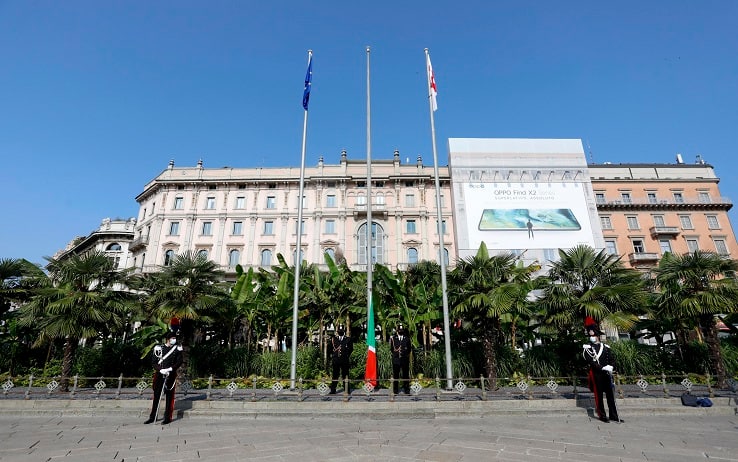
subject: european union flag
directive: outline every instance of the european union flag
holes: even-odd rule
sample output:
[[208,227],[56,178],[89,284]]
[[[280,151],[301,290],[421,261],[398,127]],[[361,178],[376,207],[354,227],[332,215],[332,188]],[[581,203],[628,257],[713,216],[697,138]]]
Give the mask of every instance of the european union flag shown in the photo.
[[312,53],[309,58],[309,61],[305,79],[305,83],[303,97],[303,109],[308,110],[309,99],[310,95],[312,75]]

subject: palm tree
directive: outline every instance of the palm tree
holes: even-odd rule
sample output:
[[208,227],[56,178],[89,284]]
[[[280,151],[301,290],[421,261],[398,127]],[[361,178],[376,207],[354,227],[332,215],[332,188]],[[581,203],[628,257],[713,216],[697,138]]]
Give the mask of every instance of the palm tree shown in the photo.
[[[725,275],[736,271],[738,264],[735,260],[727,259],[713,253],[698,251],[682,255],[665,254],[654,271],[657,285],[660,290],[656,304],[659,309],[668,312],[670,317],[691,321],[700,328],[708,349],[710,367],[716,375],[718,387],[724,388],[726,384],[726,373],[719,341],[715,317],[717,315],[737,312],[738,289],[734,279],[725,277]],[[677,339],[685,337],[677,335]]]
[[510,253],[490,256],[485,243],[483,241],[475,256],[460,260],[451,274],[451,280],[454,288],[452,294],[455,316],[463,319],[471,328],[476,336],[481,339],[487,376],[492,386],[496,388],[497,376],[497,363],[496,350],[501,332],[501,318],[515,310],[519,303],[520,285],[530,281],[534,272],[540,267],[536,265],[518,265],[516,256]]
[[0,260],[0,317],[10,310],[12,304],[21,304],[29,299],[32,294],[32,290],[46,277],[45,273],[37,266],[24,259],[8,259],[4,258]]
[[112,260],[101,252],[92,252],[82,255],[72,255],[62,260],[49,258],[50,286],[38,288],[31,301],[19,310],[19,325],[26,326],[35,325],[41,333],[35,344],[37,346],[49,340],[64,339],[64,354],[62,364],[62,389],[67,389],[76,345],[84,338],[99,337],[104,333],[124,325],[131,296],[125,289],[126,272],[116,271]]
[[605,250],[598,251],[586,245],[579,245],[569,250],[559,250],[559,260],[553,263],[548,275],[550,283],[545,289],[540,304],[543,308],[542,330],[553,329],[564,336],[583,331],[585,318],[589,316],[596,320],[619,328],[630,329],[638,319],[638,315],[646,301],[645,280],[640,272],[623,266],[619,257],[607,254]]
[[236,309],[241,318],[241,323],[244,333],[247,350],[251,351],[252,343],[257,341],[259,332],[258,327],[264,304],[264,294],[271,293],[272,288],[267,285],[268,278],[259,278],[259,273],[255,272],[253,268],[249,268],[245,273],[241,266],[237,265],[236,269],[237,279],[231,293]]
[[220,309],[231,301],[224,288],[221,284],[224,274],[215,263],[209,260],[203,255],[190,251],[175,256],[170,265],[161,267],[161,271],[156,277],[156,282],[150,286],[151,293],[147,301],[150,310],[157,318],[165,320],[176,317],[182,321],[182,332],[183,342],[186,347],[195,341],[195,328],[197,322],[205,323],[210,322]]

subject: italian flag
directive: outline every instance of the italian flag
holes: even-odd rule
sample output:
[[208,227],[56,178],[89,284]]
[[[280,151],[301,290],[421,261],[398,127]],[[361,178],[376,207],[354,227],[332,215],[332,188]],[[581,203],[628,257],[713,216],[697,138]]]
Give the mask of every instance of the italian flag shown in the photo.
[[371,383],[373,387],[377,387],[377,363],[376,350],[375,327],[373,307],[373,302],[371,298],[368,304],[367,323],[367,353],[365,379],[365,382]]

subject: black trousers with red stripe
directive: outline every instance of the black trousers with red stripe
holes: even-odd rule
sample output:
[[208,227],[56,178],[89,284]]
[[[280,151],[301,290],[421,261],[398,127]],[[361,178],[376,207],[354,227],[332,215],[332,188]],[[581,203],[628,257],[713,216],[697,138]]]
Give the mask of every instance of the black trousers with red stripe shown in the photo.
[[590,388],[593,392],[595,400],[595,406],[598,417],[602,418],[606,417],[602,394],[604,393],[606,397],[610,420],[618,421],[619,417],[616,407],[611,376],[605,371],[590,369],[589,376],[589,380]]
[[163,389],[165,396],[165,407],[164,420],[171,421],[173,415],[175,394],[176,377],[176,373],[173,372],[168,375],[166,379],[166,384],[164,384],[164,377],[156,370],[154,374],[152,387],[154,392],[153,402],[150,416],[151,420],[155,417],[159,403],[161,395]]

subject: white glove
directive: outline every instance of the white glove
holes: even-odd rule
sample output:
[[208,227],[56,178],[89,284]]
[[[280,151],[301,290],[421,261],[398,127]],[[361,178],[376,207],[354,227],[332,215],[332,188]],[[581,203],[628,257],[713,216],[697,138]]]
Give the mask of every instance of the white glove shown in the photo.
[[163,375],[168,375],[172,370],[172,368],[170,367],[168,368],[164,368],[160,370],[160,373]]
[[586,350],[591,348],[591,345],[585,343],[584,345],[583,343],[583,349]]
[[607,366],[603,366],[602,369],[603,370],[609,373],[612,373],[613,371],[613,366],[609,365],[605,365]]

